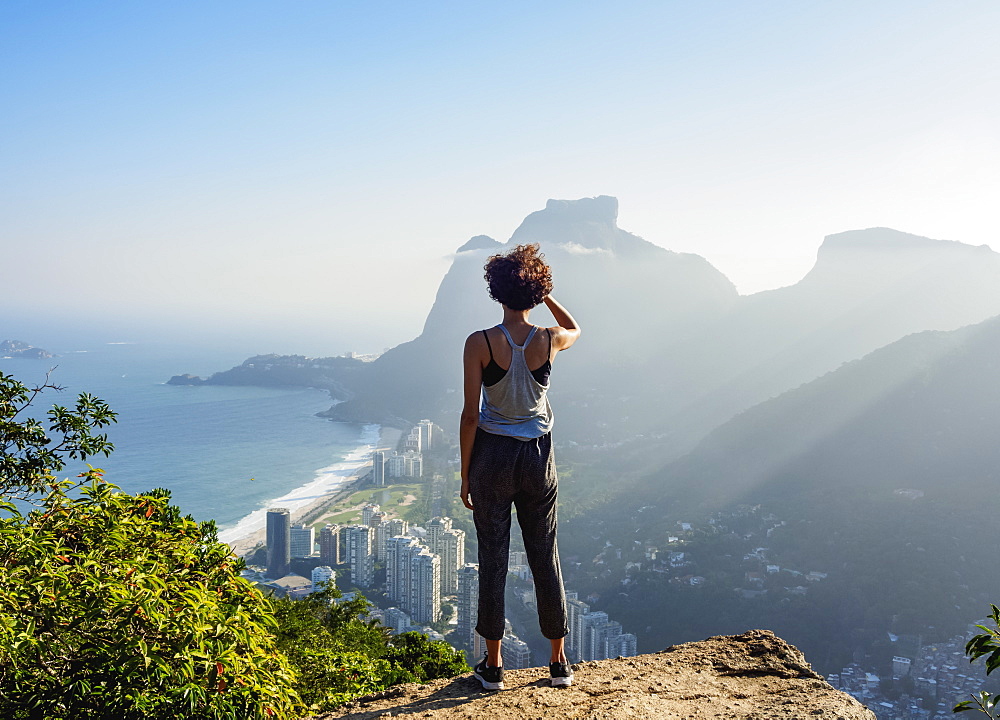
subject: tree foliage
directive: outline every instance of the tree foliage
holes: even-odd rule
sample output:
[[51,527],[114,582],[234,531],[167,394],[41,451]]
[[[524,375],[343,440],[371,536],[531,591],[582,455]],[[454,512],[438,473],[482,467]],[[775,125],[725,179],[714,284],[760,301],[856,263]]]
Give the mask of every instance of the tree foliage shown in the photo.
[[394,636],[376,621],[364,622],[361,618],[371,605],[361,594],[345,599],[332,581],[322,590],[299,600],[274,599],[277,624],[278,646],[287,656],[298,675],[296,690],[312,712],[330,709],[356,696],[381,690],[398,683],[423,681],[441,677],[450,677],[468,670],[463,653],[452,649],[446,643],[430,641],[427,636],[417,633],[406,633]]
[[[1000,666],[1000,609],[995,605],[991,605],[991,613],[992,625],[977,625],[983,632],[972,637],[966,645],[966,655],[970,658],[970,662],[974,662],[978,659],[985,657],[986,673],[990,674]],[[1000,694],[991,695],[985,691],[981,691],[978,695],[974,695],[972,700],[963,701],[955,706],[954,712],[978,710],[995,720],[1000,717]]]
[[243,564],[216,537],[214,525],[182,517],[163,489],[133,496],[104,481],[99,470],[90,470],[77,498],[66,495],[71,482],[57,482],[38,508],[23,516],[8,502],[1,507],[10,515],[0,522],[0,708],[5,717],[84,718],[259,718],[292,716],[298,706],[289,665],[275,647],[274,624],[268,600],[239,574]]
[[65,468],[66,458],[83,461],[98,455],[109,456],[114,447],[106,435],[95,431],[116,422],[116,415],[104,401],[86,393],[80,394],[72,408],[55,405],[47,412],[47,430],[42,421],[29,415],[29,408],[38,395],[47,390],[60,391],[60,387],[47,381],[31,388],[0,371],[0,496],[28,498],[45,492],[57,472]]

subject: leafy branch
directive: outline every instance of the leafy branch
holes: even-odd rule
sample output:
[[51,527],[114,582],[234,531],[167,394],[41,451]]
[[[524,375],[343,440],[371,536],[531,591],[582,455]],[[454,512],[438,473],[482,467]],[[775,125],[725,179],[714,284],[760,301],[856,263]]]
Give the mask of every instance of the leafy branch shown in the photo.
[[6,497],[27,500],[49,490],[55,481],[55,474],[65,468],[67,459],[83,461],[99,455],[109,456],[114,448],[107,435],[96,431],[116,422],[117,414],[102,400],[88,393],[81,393],[72,407],[55,405],[46,413],[47,425],[35,417],[21,417],[42,392],[49,391],[61,392],[64,388],[50,381],[51,370],[40,385],[28,386],[0,371],[0,493]]
[[[986,672],[989,676],[1000,664],[1000,609],[995,605],[991,605],[993,626],[983,625],[976,625],[984,632],[974,636],[966,645],[965,653],[970,659],[970,663],[985,656]],[[993,720],[1000,720],[1000,694],[991,695],[987,692],[981,691],[971,699],[958,703],[953,709],[954,713],[973,710],[979,710]]]

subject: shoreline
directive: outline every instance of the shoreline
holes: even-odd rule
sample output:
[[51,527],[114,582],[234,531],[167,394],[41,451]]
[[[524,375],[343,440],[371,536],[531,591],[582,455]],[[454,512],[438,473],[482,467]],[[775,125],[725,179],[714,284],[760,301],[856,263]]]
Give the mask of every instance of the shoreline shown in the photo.
[[240,520],[235,527],[219,532],[219,540],[229,545],[234,555],[243,556],[264,543],[266,536],[266,512],[269,507],[289,507],[292,525],[315,523],[329,508],[355,490],[359,481],[371,473],[371,454],[373,450],[395,450],[402,433],[398,428],[365,424],[359,446],[347,454],[343,460],[315,471],[313,479],[283,496],[267,502],[267,507],[260,508]]

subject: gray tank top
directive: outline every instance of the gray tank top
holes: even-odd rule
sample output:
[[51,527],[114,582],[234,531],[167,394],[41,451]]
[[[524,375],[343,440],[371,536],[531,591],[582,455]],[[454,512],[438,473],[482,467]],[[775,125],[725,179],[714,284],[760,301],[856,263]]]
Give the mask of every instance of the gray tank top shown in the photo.
[[506,327],[499,325],[512,349],[512,356],[510,366],[503,378],[491,386],[483,386],[483,398],[480,412],[479,427],[489,433],[516,438],[525,441],[541,437],[551,430],[553,423],[553,415],[547,396],[547,387],[537,382],[528,368],[524,352],[538,328],[533,327],[522,345],[516,345]]

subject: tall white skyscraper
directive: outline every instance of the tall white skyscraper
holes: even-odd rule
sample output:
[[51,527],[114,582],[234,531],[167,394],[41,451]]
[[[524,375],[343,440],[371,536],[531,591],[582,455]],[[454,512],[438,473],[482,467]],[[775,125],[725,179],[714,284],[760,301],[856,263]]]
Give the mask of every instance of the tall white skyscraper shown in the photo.
[[388,540],[392,537],[406,535],[408,531],[408,523],[404,520],[395,518],[383,522],[376,527],[376,557],[379,562],[384,562],[386,559],[386,549]]
[[[620,634],[621,630],[620,624],[609,620],[607,613],[600,611],[593,611],[582,617],[582,635],[580,645],[580,653],[582,661],[589,661],[607,659],[607,639],[614,634]],[[614,626],[617,626],[617,633],[614,633]]]
[[466,564],[457,571],[457,601],[456,605],[457,617],[457,631],[462,643],[473,653],[473,657],[477,657],[475,636],[476,637],[475,629],[478,619],[479,581],[478,564]]
[[573,663],[581,660],[581,640],[583,636],[583,619],[590,611],[589,605],[583,601],[579,600],[576,592],[566,592],[569,631],[565,643],[566,654]]
[[388,537],[394,537],[408,534],[409,528],[407,521],[399,518],[394,518],[387,521],[386,525],[389,532]]
[[423,465],[421,452],[406,452],[404,455],[404,475],[408,477],[420,477],[423,473]]
[[404,443],[404,451],[408,452],[412,451],[418,453],[422,451],[421,438],[421,432],[419,427],[413,427],[409,433]]
[[637,655],[637,637],[631,633],[622,633],[619,635],[608,638],[607,645],[607,653],[609,658],[622,657],[629,657]]
[[453,522],[451,518],[445,517],[438,517],[431,520],[427,527],[427,537],[429,549],[441,558],[441,589],[442,595],[452,595],[458,591],[458,579],[457,572],[465,563],[465,535],[464,531],[452,527]]
[[378,562],[385,562],[386,545],[389,538],[392,537],[388,523],[383,522],[374,528],[375,532],[376,558]]
[[353,525],[346,528],[348,561],[351,569],[353,583],[360,588],[368,588],[373,584],[375,555],[374,540],[374,529],[368,525]]
[[440,558],[423,547],[411,559],[411,593],[410,610],[411,616],[416,623],[434,623],[440,618]]
[[421,547],[416,538],[401,536],[396,536],[386,539],[386,582],[388,599],[407,611],[410,611],[410,599],[411,557],[417,553]]
[[297,558],[309,557],[313,554],[315,543],[315,531],[312,526],[298,525],[290,527],[290,556]]
[[433,424],[430,420],[424,419],[419,422],[417,426],[420,436],[421,450],[426,450],[432,448],[434,439]]
[[386,467],[388,476],[392,478],[406,477],[406,463],[404,455],[394,451],[387,461]]

